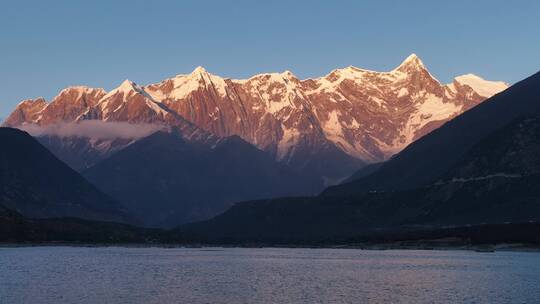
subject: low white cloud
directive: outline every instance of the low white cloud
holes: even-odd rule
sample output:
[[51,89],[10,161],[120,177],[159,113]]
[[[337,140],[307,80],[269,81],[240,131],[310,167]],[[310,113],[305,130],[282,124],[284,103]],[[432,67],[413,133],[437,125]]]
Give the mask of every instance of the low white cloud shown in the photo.
[[65,122],[42,126],[34,124],[25,124],[17,128],[27,132],[31,135],[37,137],[51,135],[62,137],[80,137],[96,139],[115,139],[119,138],[126,139],[136,139],[145,137],[157,131],[168,128],[162,125],[142,123],[135,124],[126,122],[107,122],[96,120],[86,120],[78,122]]

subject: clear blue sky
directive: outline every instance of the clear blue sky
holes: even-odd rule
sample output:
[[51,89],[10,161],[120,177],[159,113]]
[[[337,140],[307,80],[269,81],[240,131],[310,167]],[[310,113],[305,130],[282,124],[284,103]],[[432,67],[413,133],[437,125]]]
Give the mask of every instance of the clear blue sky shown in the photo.
[[514,82],[540,70],[540,1],[291,1],[143,1],[43,1],[5,0],[0,10],[0,117],[5,117],[21,99],[43,96],[49,99],[66,86],[81,84],[111,89],[127,78],[142,84],[155,82],[174,75],[189,72],[200,64],[211,72],[225,77],[243,78],[261,72],[290,70],[301,78],[324,75],[332,69],[351,65],[377,70],[390,70],[411,53],[417,53],[435,76],[446,83],[456,75],[472,72],[489,79]]

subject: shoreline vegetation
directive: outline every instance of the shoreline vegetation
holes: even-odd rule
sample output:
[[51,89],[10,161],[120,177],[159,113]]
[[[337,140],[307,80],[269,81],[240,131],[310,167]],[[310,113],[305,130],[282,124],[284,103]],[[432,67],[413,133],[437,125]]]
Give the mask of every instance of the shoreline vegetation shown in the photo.
[[274,248],[285,249],[294,249],[298,248],[307,249],[346,249],[375,251],[398,250],[424,250],[428,251],[432,250],[443,251],[473,251],[481,253],[502,252],[536,252],[540,253],[540,245],[536,244],[510,243],[486,245],[454,244],[455,245],[443,244],[437,244],[433,242],[415,242],[375,243],[369,244],[365,243],[341,245],[322,244],[318,245],[306,245],[261,244],[223,245],[213,244],[177,244],[155,243],[85,243],[63,242],[47,242],[45,243],[0,243],[0,249],[15,248],[50,247],[100,248],[152,248],[175,249],[196,249],[221,250],[233,248],[242,249]]
[[470,225],[451,227],[430,226],[398,227],[376,230],[366,230],[354,235],[337,235],[333,237],[325,237],[314,235],[294,238],[285,236],[246,238],[227,236],[217,236],[211,233],[199,234],[186,230],[181,227],[171,230],[144,228],[123,224],[91,221],[74,218],[40,219],[27,219],[11,211],[7,216],[0,218],[0,248],[13,247],[58,246],[97,247],[134,247],[195,248],[221,247],[252,248],[272,247],[289,248],[333,248],[375,250],[403,249],[422,250],[468,250],[487,252],[508,250],[517,251],[540,251],[540,222]]

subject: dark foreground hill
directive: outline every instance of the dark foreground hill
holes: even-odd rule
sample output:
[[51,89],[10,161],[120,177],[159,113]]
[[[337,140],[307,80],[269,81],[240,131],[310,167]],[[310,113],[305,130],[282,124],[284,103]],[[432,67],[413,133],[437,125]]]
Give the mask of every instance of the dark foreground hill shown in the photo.
[[260,150],[236,136],[225,138],[212,145],[198,144],[184,140],[179,133],[158,132],[136,142],[83,172],[84,176],[102,190],[124,204],[129,211],[148,227],[173,227],[183,223],[207,219],[224,211],[238,201],[286,196],[315,194],[321,186],[318,179],[299,174],[284,164],[275,162],[266,152]]
[[0,128],[0,141],[2,145],[0,152],[0,204],[25,216],[33,218],[62,217],[74,217],[98,220],[125,222],[129,220],[120,204],[98,190],[75,171],[59,160],[36,140],[25,132],[10,128]]
[[169,230],[140,228],[128,225],[108,222],[100,222],[69,218],[43,219],[29,219],[0,205],[0,244],[12,245],[16,244],[25,245],[42,244],[101,245],[174,246],[226,245],[241,246],[347,246],[365,248],[481,248],[498,244],[514,244],[510,247],[535,247],[540,246],[540,223],[529,223],[485,225],[436,229],[411,229],[396,231],[380,231],[367,235],[360,235],[350,238],[302,239],[283,238],[275,239],[256,239],[234,238],[225,239],[211,238],[202,238],[195,235],[188,235],[177,230]]
[[74,218],[28,219],[18,213],[8,209],[0,205],[0,243],[87,243],[91,244],[122,243],[149,243],[158,242],[162,243],[167,241],[167,235],[164,231],[139,228],[129,225],[110,222],[99,222],[85,220]]

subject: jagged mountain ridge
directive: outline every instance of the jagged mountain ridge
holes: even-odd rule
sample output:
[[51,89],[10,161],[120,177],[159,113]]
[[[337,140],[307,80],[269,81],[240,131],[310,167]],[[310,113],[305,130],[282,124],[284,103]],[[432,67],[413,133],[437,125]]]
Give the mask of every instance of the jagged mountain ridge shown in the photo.
[[[300,80],[291,72],[259,74],[244,80],[223,78],[209,73],[200,66],[188,75],[179,75],[155,84],[140,86],[128,80],[110,92],[81,86],[64,89],[50,104],[43,99],[23,101],[5,121],[5,125],[17,127],[26,124],[47,125],[62,122],[76,122],[86,120],[117,121],[136,123],[154,123],[180,127],[188,134],[204,131],[222,137],[237,135],[280,160],[290,164],[297,169],[310,170],[335,178],[344,176],[361,165],[353,161],[374,162],[386,160],[413,141],[507,87],[504,83],[486,81],[471,74],[456,77],[451,84],[443,85],[431,75],[420,59],[414,53],[391,72],[377,72],[351,67],[335,70],[321,78]],[[320,168],[311,159],[338,158],[335,164],[339,169]]]

